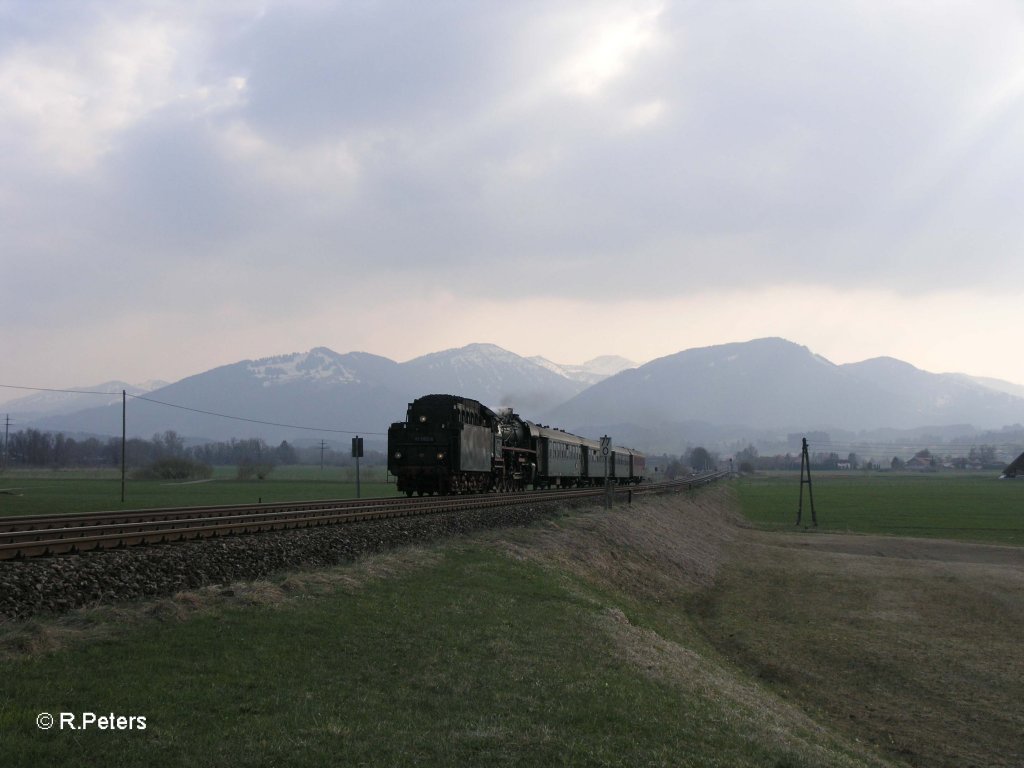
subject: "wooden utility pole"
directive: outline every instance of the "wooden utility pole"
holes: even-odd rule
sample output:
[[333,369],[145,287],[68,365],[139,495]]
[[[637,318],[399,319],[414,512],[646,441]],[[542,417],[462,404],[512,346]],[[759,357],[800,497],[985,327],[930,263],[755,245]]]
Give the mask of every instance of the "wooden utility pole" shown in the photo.
[[122,430],[121,453],[121,503],[123,504],[125,500],[125,486],[126,464],[126,390],[122,390]]
[[10,415],[7,413],[5,421],[5,430],[4,439],[3,456],[2,469],[6,470],[8,462],[8,440],[10,421]]
[[[803,487],[805,483],[808,488],[808,494],[810,502],[812,521],[813,526],[817,527],[816,513],[814,504],[810,470],[810,465],[807,439],[804,437],[802,441],[801,471],[800,484],[800,493],[798,509],[798,514],[796,524],[801,525],[803,502]],[[806,471],[806,480],[805,477],[805,469]]]

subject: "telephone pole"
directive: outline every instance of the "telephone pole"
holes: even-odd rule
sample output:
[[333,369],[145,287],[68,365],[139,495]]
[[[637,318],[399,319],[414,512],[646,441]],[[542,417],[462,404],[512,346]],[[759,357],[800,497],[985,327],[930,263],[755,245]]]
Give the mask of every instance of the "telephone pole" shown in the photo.
[[[803,502],[803,487],[805,483],[808,488],[808,494],[810,502],[812,521],[813,526],[817,528],[817,520],[813,497],[810,468],[808,444],[805,436],[802,441],[801,471],[800,484],[800,493],[798,509],[798,514],[796,524],[801,525]],[[806,480],[805,477],[805,468],[806,470]]]
[[10,415],[7,413],[5,421],[4,443],[3,450],[2,466],[0,469],[6,470],[8,462],[8,443],[10,420]]
[[126,390],[122,390],[122,428],[121,451],[121,503],[123,504],[125,500],[125,486],[126,464]]

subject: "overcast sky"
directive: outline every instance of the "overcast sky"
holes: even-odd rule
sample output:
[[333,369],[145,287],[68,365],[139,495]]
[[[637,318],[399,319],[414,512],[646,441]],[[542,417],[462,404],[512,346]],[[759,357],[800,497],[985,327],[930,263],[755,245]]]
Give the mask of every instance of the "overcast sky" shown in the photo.
[[818,2],[377,1],[0,0],[0,383],[43,387],[180,378],[221,364],[324,346],[340,352],[363,350],[400,360],[477,341],[570,364],[612,353],[640,362],[688,348],[778,334],[840,363],[889,354],[931,371],[961,371],[1024,382],[1020,337],[1024,283],[1024,5],[1016,1]]

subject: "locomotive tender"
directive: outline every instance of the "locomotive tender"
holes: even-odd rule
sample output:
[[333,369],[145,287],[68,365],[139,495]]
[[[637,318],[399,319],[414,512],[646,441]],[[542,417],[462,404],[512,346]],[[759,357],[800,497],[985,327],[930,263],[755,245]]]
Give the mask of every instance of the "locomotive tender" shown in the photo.
[[[599,442],[525,420],[508,409],[496,412],[475,400],[453,395],[433,394],[421,397],[409,404],[406,421],[393,423],[388,430],[388,469],[397,479],[398,490],[406,492],[406,496],[519,490],[604,484],[605,459]],[[640,483],[645,474],[645,456],[636,450],[611,446],[608,461],[608,481],[620,484]]]

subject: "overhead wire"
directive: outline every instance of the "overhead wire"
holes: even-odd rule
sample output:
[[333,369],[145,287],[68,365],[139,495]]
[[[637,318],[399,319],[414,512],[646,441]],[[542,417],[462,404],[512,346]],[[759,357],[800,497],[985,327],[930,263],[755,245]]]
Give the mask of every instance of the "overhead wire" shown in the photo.
[[125,396],[163,406],[210,416],[244,422],[299,430],[353,435],[382,436],[388,434],[384,432],[366,431],[304,426],[244,417],[189,407],[122,391],[105,392],[92,390],[83,390],[61,389],[0,384],[1,388],[48,392],[52,392],[76,394],[89,394],[111,396]]
[[0,384],[0,388],[34,391],[79,394],[116,395],[121,395],[121,391],[104,392],[102,391],[90,390],[58,389],[52,388],[36,387],[22,386],[18,385]]
[[127,395],[135,399],[169,407],[216,417],[257,424],[310,431],[356,435],[386,435],[386,432],[359,431],[297,425],[242,417],[193,408],[157,400],[140,395]]

